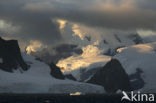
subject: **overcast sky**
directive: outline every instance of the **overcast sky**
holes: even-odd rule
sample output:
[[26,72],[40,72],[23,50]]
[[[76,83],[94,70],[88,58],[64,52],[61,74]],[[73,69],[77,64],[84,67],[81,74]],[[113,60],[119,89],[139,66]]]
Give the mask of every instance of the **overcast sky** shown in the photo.
[[146,31],[146,30],[154,32],[156,31],[156,0],[0,0],[0,36],[8,38],[16,38],[26,43],[31,40],[37,40],[41,41],[46,44],[56,43],[62,40],[62,37],[60,33],[59,24],[54,20],[58,19],[62,19],[73,22],[83,24],[89,27],[97,27],[110,29],[125,30],[136,30],[141,29]]

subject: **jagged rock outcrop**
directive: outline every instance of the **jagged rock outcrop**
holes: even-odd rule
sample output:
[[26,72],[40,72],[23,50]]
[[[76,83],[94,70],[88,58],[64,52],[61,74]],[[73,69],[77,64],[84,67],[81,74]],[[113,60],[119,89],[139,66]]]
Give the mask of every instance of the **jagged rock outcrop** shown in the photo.
[[131,86],[130,85],[130,81],[128,76],[124,69],[118,60],[114,59],[113,59],[109,62],[102,68],[94,74],[91,78],[92,79],[90,79],[86,82],[89,83],[101,85],[105,88],[106,92],[110,93],[114,93],[118,90],[120,89],[121,90],[128,91],[132,90]]
[[50,63],[49,65],[51,69],[51,74],[50,72],[51,76],[52,76],[58,79],[66,79],[64,78],[76,81],[76,78],[73,77],[73,75],[69,74],[64,75],[61,71],[59,67],[55,66],[57,65],[53,63]]
[[49,65],[51,69],[51,73],[50,74],[54,77],[58,79],[65,79],[65,77],[61,71],[59,67],[57,67],[54,63],[50,63]]
[[14,70],[12,69],[17,69],[18,65],[19,66],[25,71],[26,70],[28,70],[29,66],[25,63],[21,55],[20,49],[18,43],[18,41],[16,40],[5,40],[0,37],[0,58],[2,59],[2,63],[0,63],[0,69],[4,70],[5,71],[11,72]]

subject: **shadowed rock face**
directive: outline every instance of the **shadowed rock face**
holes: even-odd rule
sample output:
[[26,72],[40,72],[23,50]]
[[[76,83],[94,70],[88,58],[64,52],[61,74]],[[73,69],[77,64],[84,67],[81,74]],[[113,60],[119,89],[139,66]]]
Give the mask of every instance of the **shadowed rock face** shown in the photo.
[[50,63],[50,65],[49,65],[51,69],[51,73],[50,74],[54,77],[58,79],[65,79],[65,77],[60,70],[61,69],[54,64],[55,63]]
[[87,81],[89,83],[101,85],[105,88],[106,92],[110,93],[114,93],[118,90],[120,89],[121,90],[128,91],[132,90],[130,85],[130,81],[128,75],[127,75],[119,61],[115,59],[113,59],[109,62],[102,68],[98,71],[97,71],[93,77],[91,77],[91,79]]
[[0,63],[0,69],[4,70],[5,71],[12,72],[13,69],[17,69],[18,65],[19,66],[24,70],[27,70],[29,67],[24,61],[21,55],[20,49],[18,43],[18,41],[16,40],[3,40],[0,36],[0,58],[2,59],[2,63]]
[[75,81],[76,81],[76,78],[73,77],[73,75],[69,74],[64,75],[61,71],[59,67],[55,66],[57,65],[53,63],[50,63],[49,65],[51,69],[51,74],[50,72],[51,76],[52,76],[58,79],[66,79],[64,78],[69,79]]

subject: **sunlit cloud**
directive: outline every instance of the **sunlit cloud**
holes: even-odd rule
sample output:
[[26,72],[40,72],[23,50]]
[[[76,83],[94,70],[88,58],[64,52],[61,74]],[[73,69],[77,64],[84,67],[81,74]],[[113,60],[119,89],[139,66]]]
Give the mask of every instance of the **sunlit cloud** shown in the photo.
[[66,20],[59,19],[55,20],[59,23],[59,28],[60,30],[64,29],[65,26],[67,22]]
[[34,52],[42,50],[44,48],[46,48],[46,46],[42,43],[39,41],[35,40],[31,40],[30,43],[30,44],[31,45],[27,46],[26,51],[29,55],[31,52]]
[[81,32],[78,25],[76,24],[74,24],[72,28],[73,33],[74,32],[73,36],[77,36],[76,35],[80,37],[81,40],[84,40],[84,35],[85,37],[84,33]]

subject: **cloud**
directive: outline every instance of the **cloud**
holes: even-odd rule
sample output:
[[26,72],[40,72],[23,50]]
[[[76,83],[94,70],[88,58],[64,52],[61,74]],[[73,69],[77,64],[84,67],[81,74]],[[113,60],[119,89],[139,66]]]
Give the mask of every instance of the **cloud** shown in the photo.
[[[156,23],[155,25],[156,18],[156,14],[155,9],[151,9],[145,8],[152,4],[148,3],[147,6],[143,5],[139,5],[140,1],[141,2],[148,2],[144,0],[143,1],[139,0],[136,3],[136,0],[98,0],[92,1],[86,0],[83,2],[80,0],[74,2],[70,2],[67,0],[69,2],[61,3],[63,2],[50,1],[48,0],[46,3],[42,1],[43,2],[37,3],[30,3],[26,4],[24,8],[29,11],[41,13],[46,13],[51,14],[52,17],[60,18],[76,22],[79,22],[85,24],[89,26],[98,26],[107,28],[120,29],[134,29],[138,28],[147,29],[156,29]],[[43,6],[38,6],[41,5]]]
[[74,34],[73,35],[73,36],[77,36],[76,35],[80,37],[81,40],[85,40],[84,39],[85,34],[80,31],[82,30],[80,30],[78,25],[76,24],[75,23],[72,27],[72,30]]
[[[61,39],[59,27],[59,25],[52,21],[51,20],[51,16],[42,14],[33,13],[25,11],[22,8],[24,4],[30,1],[28,1],[26,2],[25,0],[22,2],[18,0],[14,0],[14,2],[8,0],[4,1],[2,0],[2,2],[0,2],[0,20],[4,21],[3,22],[3,27],[0,31],[1,33],[0,35],[3,36],[8,36],[11,38],[19,38],[23,39],[28,42],[31,40],[38,40],[43,42],[47,44],[51,44],[55,43]],[[9,33],[9,35],[5,32],[8,31]],[[16,31],[18,32],[13,32]],[[4,27],[5,25],[5,29]]]
[[34,52],[42,50],[42,49],[48,47],[39,41],[35,40],[31,40],[30,43],[31,44],[27,46],[26,51],[29,55],[31,52]]
[[56,22],[59,23],[59,28],[61,32],[62,28],[63,30],[67,22],[66,20],[57,19]]
[[[17,38],[24,42],[28,42],[32,40],[36,40],[41,41],[45,44],[50,45],[60,42],[65,41],[63,40],[66,35],[61,35],[62,30],[66,24],[65,20],[66,21],[72,22],[76,24],[81,24],[93,28],[101,28],[109,30],[118,30],[122,31],[129,30],[135,31],[139,29],[155,31],[156,29],[156,0],[1,0],[0,5],[0,18],[1,22],[0,27],[0,36],[3,36],[11,38]],[[83,37],[84,32],[79,32],[77,27],[72,29],[74,30],[70,32],[72,35],[74,31],[76,35]],[[55,21],[59,19],[65,21]]]
[[53,5],[53,4],[46,1],[42,2],[40,2],[34,3],[26,4],[23,9],[25,10],[38,11],[43,12],[47,11],[51,11],[51,10],[55,9],[55,5]]
[[7,22],[3,20],[0,20],[0,31],[7,34],[11,34],[18,33],[20,30],[20,26],[18,26],[12,25],[12,24]]

